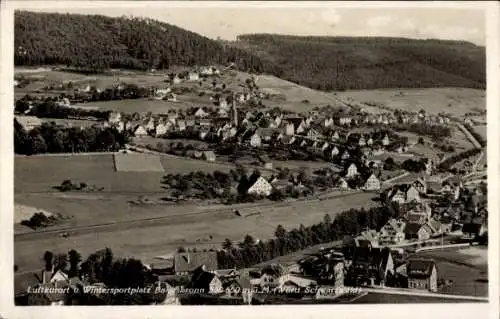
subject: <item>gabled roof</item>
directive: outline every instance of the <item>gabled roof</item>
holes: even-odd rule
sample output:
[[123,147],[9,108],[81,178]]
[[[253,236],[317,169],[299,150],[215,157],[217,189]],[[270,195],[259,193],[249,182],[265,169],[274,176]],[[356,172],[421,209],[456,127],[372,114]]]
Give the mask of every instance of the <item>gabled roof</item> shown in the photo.
[[177,253],[174,258],[174,266],[176,272],[190,272],[203,265],[205,265],[207,271],[212,271],[218,269],[217,253],[213,251],[209,251],[205,252],[195,252]]
[[436,265],[434,261],[430,259],[410,259],[407,264],[407,272],[408,278],[427,278],[431,275],[432,269],[437,266]]
[[416,235],[420,229],[420,228],[424,227],[422,225],[418,223],[411,222],[407,224],[404,231],[406,233],[404,234],[412,235]]

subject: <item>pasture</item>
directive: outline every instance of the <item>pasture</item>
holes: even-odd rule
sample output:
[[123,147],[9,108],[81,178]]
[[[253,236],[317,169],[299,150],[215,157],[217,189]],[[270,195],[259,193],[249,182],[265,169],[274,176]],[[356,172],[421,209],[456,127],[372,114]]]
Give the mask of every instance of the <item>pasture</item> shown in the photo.
[[[427,114],[449,113],[459,117],[463,116],[469,112],[475,112],[486,109],[485,90],[480,90],[464,88],[431,88],[429,89],[390,89],[368,90],[337,92],[337,95],[345,99],[351,98],[355,101],[360,102],[361,104],[373,102],[381,104],[392,109],[398,109],[413,112],[423,109]],[[369,107],[363,105],[364,109]]]
[[61,125],[67,127],[77,127],[75,128],[84,127],[90,127],[97,124],[102,123],[98,121],[85,120],[69,119],[61,119],[45,118],[41,118],[42,123],[49,123],[53,122],[57,125]]
[[420,257],[431,258],[435,260],[437,264],[438,274],[438,278],[442,278],[446,280],[453,280],[452,286],[443,288],[440,292],[461,295],[488,296],[488,286],[487,253],[487,249],[483,247],[469,247],[471,248],[451,249],[447,249],[422,252],[417,253],[416,256]]
[[473,127],[475,131],[479,134],[486,140],[487,140],[487,125],[477,125]]
[[[54,238],[38,239],[34,241],[15,241],[15,263],[19,266],[20,271],[32,269],[40,265],[40,252],[50,248],[55,252],[66,252],[70,249],[74,248],[86,255],[106,246],[111,248],[117,256],[141,258],[144,262],[151,262],[155,256],[162,255],[174,252],[180,246],[201,248],[219,248],[226,237],[236,241],[241,241],[245,234],[250,234],[256,238],[263,239],[271,237],[279,223],[287,229],[297,227],[301,224],[307,225],[320,222],[326,213],[333,215],[347,209],[357,207],[368,207],[376,203],[369,201],[374,194],[366,193],[359,193],[349,197],[319,201],[284,203],[278,205],[237,209],[244,210],[261,211],[261,214],[245,218],[237,217],[233,214],[226,215],[210,214],[183,216],[178,216],[175,221],[164,224],[150,223],[141,227],[105,232],[96,232],[77,235],[73,235],[67,238]],[[77,203],[73,200],[69,201],[60,200],[58,205],[63,205],[68,211],[72,211],[75,216],[70,222],[77,220],[77,213],[86,217],[90,221],[115,219],[120,220],[143,214],[150,215],[189,213],[204,211],[210,211],[210,206],[178,206],[172,207],[162,206],[143,208],[113,201],[92,201],[88,200]],[[213,240],[203,240],[211,236]],[[76,206],[80,207],[78,213]]]
[[83,108],[97,108],[101,110],[108,111],[128,113],[131,114],[136,112],[140,114],[152,113],[153,114],[167,114],[168,110],[186,108],[193,106],[193,105],[181,102],[174,102],[157,100],[143,99],[130,99],[128,100],[121,100],[105,101],[91,102],[80,104],[75,104],[74,107]]
[[117,172],[163,172],[164,170],[159,156],[144,154],[115,154],[114,157],[115,167]]

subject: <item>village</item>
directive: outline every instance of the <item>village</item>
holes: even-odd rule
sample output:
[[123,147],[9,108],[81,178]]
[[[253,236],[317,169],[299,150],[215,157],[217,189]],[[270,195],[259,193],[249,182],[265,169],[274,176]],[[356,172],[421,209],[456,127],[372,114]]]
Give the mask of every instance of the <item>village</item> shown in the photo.
[[[245,237],[239,248],[228,245],[218,250],[181,249],[171,256],[144,266],[148,277],[144,280],[151,289],[162,292],[161,297],[147,303],[152,304],[220,304],[333,303],[354,302],[370,295],[397,293],[425,297],[434,295],[451,299],[454,282],[439,265],[443,260],[432,257],[441,250],[478,249],[487,243],[487,188],[485,183],[484,142],[472,129],[473,122],[470,118],[458,119],[448,115],[433,115],[421,110],[411,112],[396,110],[374,114],[348,101],[340,101],[338,106],[326,106],[304,113],[296,113],[276,107],[265,107],[273,104],[258,85],[258,76],[250,76],[241,91],[225,90],[225,84],[215,81],[208,93],[208,105],[174,109],[158,114],[107,112],[79,127],[68,124],[43,123],[39,105],[52,103],[53,111],[45,107],[50,116],[61,113],[63,119],[89,120],[88,112],[73,106],[74,100],[108,91],[87,86],[75,89],[73,98],[64,94],[59,98],[50,100],[23,98],[16,105],[16,120],[28,135],[43,126],[54,125],[63,129],[81,129],[112,130],[127,137],[128,141],[115,150],[115,165],[119,168],[118,156],[153,156],[169,154],[188,161],[193,159],[213,163],[231,163],[235,157],[254,157],[244,165],[254,171],[243,187],[242,177],[218,184],[214,196],[227,199],[228,193],[243,194],[235,202],[262,200],[282,201],[291,198],[316,196],[320,201],[322,193],[370,192],[383,209],[390,209],[391,213],[381,219],[384,223],[372,228],[360,226],[374,224],[355,221],[349,232],[336,233],[334,244],[328,248],[316,244],[316,250],[291,262],[267,262],[261,267],[224,267],[238,250],[265,251],[259,239]],[[121,84],[111,89],[118,96],[135,96],[139,90],[147,99],[174,102],[184,99],[176,88],[184,83],[203,86],[201,79],[218,79],[229,70],[208,66],[166,76],[170,84],[165,87],[137,87]],[[96,303],[107,303],[98,288],[105,289],[106,283],[79,274],[84,269],[75,263],[69,271],[49,257],[44,270],[36,273],[34,285],[47,288],[70,288],[75,291],[88,291]],[[423,157],[415,149],[427,147],[422,136],[444,140],[452,128],[463,132],[475,147],[454,155],[438,154]],[[48,294],[19,294],[17,302],[25,304],[69,304],[82,297],[78,294]],[[194,186],[181,188],[172,175],[168,184],[176,200],[193,198]],[[293,160],[322,163],[323,168],[308,171],[301,165],[285,169],[279,166]],[[293,232],[276,240],[290,240]],[[175,140],[168,148],[161,142]],[[334,223],[327,223],[328,231],[332,231]],[[202,186],[201,193],[209,192]],[[231,157],[226,154],[242,154]]]

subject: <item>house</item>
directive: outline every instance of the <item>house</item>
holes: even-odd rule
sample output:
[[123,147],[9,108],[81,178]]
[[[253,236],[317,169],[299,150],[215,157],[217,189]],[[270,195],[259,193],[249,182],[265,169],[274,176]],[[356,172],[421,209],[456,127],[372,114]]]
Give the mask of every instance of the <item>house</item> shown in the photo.
[[332,134],[331,139],[332,141],[336,141],[339,140],[339,135],[337,131],[336,131]]
[[186,121],[184,120],[178,120],[177,122],[177,126],[179,131],[185,131],[186,129]]
[[346,278],[346,282],[348,285],[361,286],[372,286],[377,285],[384,286],[388,275],[394,274],[394,263],[391,251],[387,248],[357,247],[352,250],[352,254],[346,256],[346,259],[351,260],[350,266],[347,269]]
[[359,174],[356,165],[353,163],[351,163],[348,168],[345,177],[348,178],[352,178],[358,175]]
[[270,142],[276,130],[271,128],[258,128],[255,133],[256,134],[260,136],[261,140],[261,141]]
[[329,117],[327,118],[325,118],[324,121],[323,126],[326,128],[330,127],[334,125],[334,122],[333,118]]
[[229,268],[231,269],[220,269],[215,271],[215,273],[219,278],[224,279],[235,278],[239,276],[240,275],[239,271],[233,268]]
[[440,221],[437,217],[433,217],[429,219],[426,224],[430,229],[432,231],[432,235],[430,236],[438,236],[444,233],[443,232],[442,226]]
[[340,177],[336,182],[337,187],[341,189],[349,189],[349,186],[345,179],[344,179]]
[[211,162],[214,162],[216,158],[215,153],[212,151],[204,151],[202,156],[204,160]]
[[358,141],[358,145],[361,147],[366,145],[366,141],[364,137],[360,137]]
[[349,154],[348,150],[345,150],[342,155],[341,158],[342,160],[346,160],[350,158],[350,154]]
[[208,116],[209,114],[201,107],[199,108],[198,108],[194,114],[195,117],[199,118],[203,118]]
[[322,138],[322,134],[317,130],[313,128],[311,128],[307,133],[307,137],[312,140],[317,140],[321,138]]
[[219,112],[217,113],[219,117],[224,118],[230,117],[229,116],[229,115],[228,111],[223,108],[221,108],[217,111]]
[[300,134],[305,132],[308,127],[308,126],[304,120],[302,120],[299,125],[295,131],[295,134]]
[[192,289],[197,292],[201,294],[218,295],[223,293],[224,291],[222,282],[218,276],[212,271],[207,271],[206,266],[202,265],[193,271],[191,281],[186,288]]
[[155,122],[153,118],[151,118],[145,122],[144,127],[148,132],[151,131],[155,130]]
[[331,157],[332,159],[338,155],[339,153],[339,151],[337,147],[335,145],[331,151]]
[[438,287],[437,282],[437,269],[436,264],[433,260],[427,259],[412,259],[408,261],[407,266],[408,288],[413,289],[423,290],[427,290],[431,292],[437,292]]
[[205,252],[187,252],[179,253],[175,254],[174,259],[174,270],[177,275],[182,275],[189,274],[198,268],[203,265],[205,266],[205,271],[212,272],[218,270],[217,252],[213,251],[207,251]]
[[273,189],[273,187],[267,180],[262,177],[259,177],[255,183],[247,190],[248,194],[251,194],[259,196],[264,196],[266,197],[270,195]]
[[33,116],[15,116],[15,120],[21,125],[26,132],[33,130],[33,129],[42,125],[42,121],[37,117]]
[[373,139],[371,138],[369,138],[366,143],[368,146],[374,145],[373,144]]
[[280,280],[283,274],[283,270],[281,266],[278,266],[274,267],[265,267],[262,271],[261,273],[259,286],[262,288],[275,288],[280,286],[281,285],[281,281]]
[[405,238],[408,240],[415,240],[422,241],[430,239],[432,235],[432,229],[426,224],[423,225],[419,223],[411,223],[409,222],[406,226],[404,231],[405,233]]
[[251,136],[250,141],[250,145],[253,147],[260,147],[262,144],[262,140],[260,135],[256,132]]
[[196,123],[196,121],[194,117],[186,117],[185,119],[186,127],[194,127]]
[[295,134],[294,125],[294,124],[290,122],[286,122],[288,123],[285,123],[285,135],[289,136],[293,136]]
[[371,174],[369,178],[366,181],[364,187],[365,190],[370,191],[379,190],[381,186],[380,180],[377,178],[375,174]]
[[379,240],[381,245],[389,245],[398,244],[404,241],[405,237],[404,230],[406,226],[406,222],[402,220],[398,220],[391,218],[380,230]]
[[212,120],[207,118],[203,118],[199,120],[199,125],[203,127],[207,127],[212,125]]
[[390,142],[388,135],[386,134],[382,140],[382,144],[383,146],[387,146],[391,143]]
[[189,72],[188,75],[188,80],[191,81],[199,81],[199,73],[197,72]]
[[413,185],[407,184],[400,185],[396,185],[389,191],[388,195],[388,199],[393,202],[396,202],[400,204],[415,202],[420,202],[420,196],[418,191]]
[[201,140],[207,139],[206,138],[207,136],[210,132],[210,128],[206,126],[203,126],[199,131],[199,136]]
[[413,187],[421,194],[426,194],[427,192],[427,186],[424,180],[420,179],[415,180],[412,184]]
[[240,277],[233,280],[228,283],[225,288],[226,296],[239,298],[243,298],[243,304],[251,305],[253,294],[253,287],[250,281],[247,277]]
[[155,133],[156,137],[162,136],[166,134],[168,131],[168,129],[166,125],[162,123],[161,123],[156,126]]
[[148,135],[147,131],[146,130],[143,125],[138,125],[134,131],[134,135],[137,137],[143,137]]

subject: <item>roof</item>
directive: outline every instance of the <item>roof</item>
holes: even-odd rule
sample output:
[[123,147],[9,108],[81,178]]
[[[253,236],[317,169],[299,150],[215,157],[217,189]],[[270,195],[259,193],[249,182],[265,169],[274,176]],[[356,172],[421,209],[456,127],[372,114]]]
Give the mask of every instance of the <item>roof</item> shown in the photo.
[[203,292],[208,293],[210,292],[208,290],[212,281],[216,276],[215,274],[210,272],[204,271],[200,269],[200,271],[197,271],[193,276],[189,285],[190,287],[194,288],[203,289],[207,289]]
[[381,268],[378,269],[384,269],[388,261],[391,254],[390,250],[386,248],[373,248],[359,247],[354,250],[353,259],[353,263],[359,263],[370,264]]
[[415,235],[416,235],[422,226],[421,224],[417,223],[408,223],[405,228],[404,232],[406,233],[404,234]]
[[204,151],[203,154],[208,158],[213,158],[211,157],[215,158],[215,153],[212,151]]
[[433,267],[437,267],[434,261],[430,259],[410,259],[407,264],[407,274],[408,278],[426,278],[430,276],[432,271]]
[[215,251],[209,251],[205,252],[193,252],[177,253],[174,258],[174,262],[175,272],[191,272],[204,264],[207,270],[208,271],[217,270],[218,267],[217,254]]
[[276,131],[275,129],[271,128],[259,128],[255,131],[255,135],[256,134],[262,137],[272,137],[272,136]]
[[42,121],[37,117],[33,116],[15,116],[15,118],[18,122],[24,129],[28,129],[34,126],[40,126],[42,125]]

